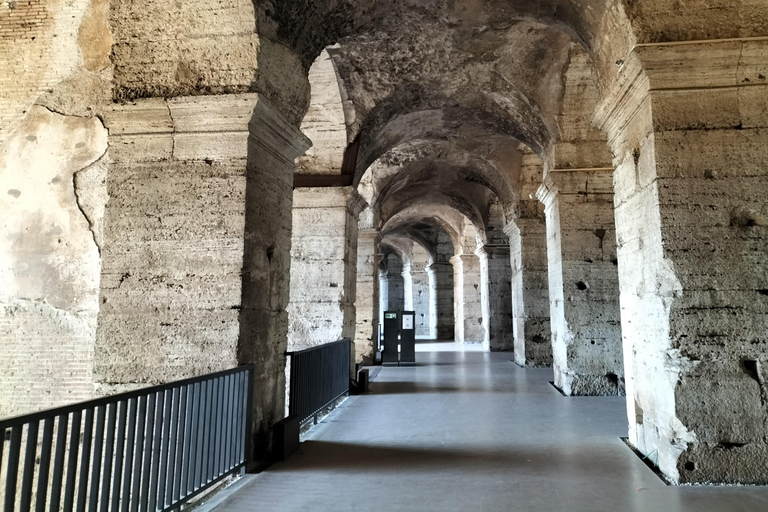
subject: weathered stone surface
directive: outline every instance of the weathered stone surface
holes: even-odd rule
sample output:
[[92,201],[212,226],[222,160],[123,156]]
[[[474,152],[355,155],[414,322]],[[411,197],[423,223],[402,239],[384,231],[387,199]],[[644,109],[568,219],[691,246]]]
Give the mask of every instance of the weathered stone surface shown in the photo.
[[302,188],[294,190],[291,259],[291,273],[288,344],[290,350],[299,350],[345,338],[354,339],[356,324],[355,315],[357,267],[358,215],[367,204],[352,187],[336,188]]
[[91,370],[98,308],[101,228],[105,200],[104,163],[103,156],[107,149],[107,132],[99,120],[63,116],[36,105],[0,147],[0,208],[3,212],[0,243],[0,343],[3,347],[0,359],[0,416],[10,416],[90,398],[92,390]]
[[548,276],[555,384],[567,395],[609,395],[624,394],[624,375],[618,295],[619,291],[611,180],[611,171],[550,171],[537,196],[546,206],[547,232]]

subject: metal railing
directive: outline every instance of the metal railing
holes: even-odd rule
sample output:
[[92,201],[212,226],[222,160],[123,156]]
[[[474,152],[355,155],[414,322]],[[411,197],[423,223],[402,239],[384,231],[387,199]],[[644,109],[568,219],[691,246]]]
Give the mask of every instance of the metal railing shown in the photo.
[[346,338],[342,340],[299,351],[286,353],[291,357],[290,378],[289,415],[298,417],[301,425],[313,418],[317,422],[317,414],[324,408],[343,396],[349,393],[350,375],[351,340]]
[[242,366],[234,369],[5,420],[0,421],[0,499],[5,511],[113,511],[117,512],[162,511],[174,509],[245,465],[250,443],[253,366]]

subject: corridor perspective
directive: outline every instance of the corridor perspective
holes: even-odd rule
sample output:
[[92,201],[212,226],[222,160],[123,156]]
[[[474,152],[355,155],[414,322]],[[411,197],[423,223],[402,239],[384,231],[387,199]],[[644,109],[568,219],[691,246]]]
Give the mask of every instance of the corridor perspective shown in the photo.
[[298,453],[247,479],[213,509],[217,512],[285,511],[487,511],[754,512],[768,509],[768,488],[744,486],[667,486],[620,438],[626,436],[625,404],[621,397],[565,397],[550,384],[551,372],[546,369],[522,368],[510,361],[509,353],[483,353],[479,346],[450,343],[420,344],[416,366],[383,368],[372,384],[370,394],[351,397],[309,432]]
[[[200,504],[245,472],[227,507],[470,510],[768,510],[768,41],[768,0],[0,0],[0,503],[4,511],[167,512]],[[301,429],[349,395],[294,454]]]

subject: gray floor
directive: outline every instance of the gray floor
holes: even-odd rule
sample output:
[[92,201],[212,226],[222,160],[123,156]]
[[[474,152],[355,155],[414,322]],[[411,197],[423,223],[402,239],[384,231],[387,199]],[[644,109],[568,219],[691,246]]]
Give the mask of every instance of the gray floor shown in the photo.
[[298,454],[251,479],[215,510],[222,511],[480,511],[530,510],[535,511],[768,511],[768,487],[667,487],[619,439],[626,431],[625,407],[622,398],[563,397],[549,383],[551,370],[523,369],[510,362],[510,354],[484,354],[474,347],[454,352],[455,344],[421,345],[417,355],[418,367],[383,368],[367,396],[352,397],[311,432]]

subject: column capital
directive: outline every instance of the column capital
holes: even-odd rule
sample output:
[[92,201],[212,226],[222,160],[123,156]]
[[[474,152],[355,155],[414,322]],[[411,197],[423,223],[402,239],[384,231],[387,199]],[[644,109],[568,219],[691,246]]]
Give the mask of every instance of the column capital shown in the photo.
[[487,244],[483,246],[485,254],[490,258],[509,256],[510,252],[510,248],[509,244],[497,244],[491,245]]
[[765,77],[764,66],[768,52],[768,37],[754,37],[717,40],[637,44],[621,64],[619,75],[611,87],[604,93],[591,122],[609,135],[609,142],[613,147],[626,127],[643,108],[649,108],[650,97],[653,97],[653,124],[655,129],[679,129],[702,127],[749,127],[750,122],[758,117],[755,113],[756,107],[764,103],[768,81]]
[[347,187],[307,187],[295,188],[293,194],[294,208],[345,208],[354,216],[358,216],[361,211],[368,206],[366,202],[353,186]]

